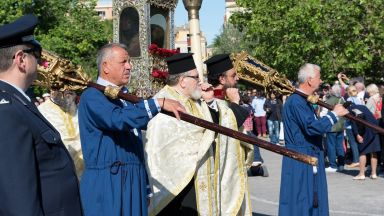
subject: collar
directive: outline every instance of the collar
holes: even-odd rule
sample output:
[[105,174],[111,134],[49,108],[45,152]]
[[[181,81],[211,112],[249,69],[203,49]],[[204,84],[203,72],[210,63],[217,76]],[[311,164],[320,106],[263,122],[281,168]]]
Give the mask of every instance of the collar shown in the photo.
[[10,85],[16,89],[18,91],[30,102],[31,102],[31,100],[27,94],[19,87],[15,85],[4,80],[2,80],[0,79],[2,81]]
[[99,76],[96,83],[101,85],[106,86],[110,85],[111,86],[115,86],[116,88],[117,85],[110,82],[100,77]]
[[[99,76],[96,82],[96,83],[104,86],[108,86],[108,85],[112,86],[117,87],[117,85],[106,80],[100,77]],[[121,89],[122,92],[124,93],[128,93],[128,87],[127,89],[124,85]]]

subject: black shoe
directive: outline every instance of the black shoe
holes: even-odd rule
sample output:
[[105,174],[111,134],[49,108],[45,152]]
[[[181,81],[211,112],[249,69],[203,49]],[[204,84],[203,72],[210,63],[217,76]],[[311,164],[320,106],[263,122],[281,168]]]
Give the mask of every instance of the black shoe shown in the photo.
[[258,166],[251,166],[247,173],[249,177],[257,176],[268,177],[269,175],[267,167],[264,165],[260,165]]

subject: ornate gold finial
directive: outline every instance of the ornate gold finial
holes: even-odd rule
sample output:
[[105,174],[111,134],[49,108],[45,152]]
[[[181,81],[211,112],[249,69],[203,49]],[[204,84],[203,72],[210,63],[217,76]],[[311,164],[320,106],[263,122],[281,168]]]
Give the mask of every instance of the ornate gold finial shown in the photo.
[[231,54],[231,58],[233,62],[236,71],[240,79],[263,88],[265,92],[277,92],[284,95],[288,95],[294,92],[295,88],[291,83],[284,75],[280,75],[277,71],[271,68],[260,61],[252,57],[246,52],[242,50],[242,52],[235,54]]
[[122,87],[120,87],[108,85],[108,86],[105,87],[104,94],[108,97],[112,99],[116,99],[118,98],[118,94],[120,91]]
[[308,101],[313,104],[316,104],[319,100],[319,95],[310,95],[307,97],[307,101]]
[[80,91],[86,88],[88,83],[90,79],[86,74],[81,67],[73,64],[68,60],[60,58],[59,56],[50,52],[43,50],[42,54],[42,58],[43,64],[38,66],[37,70],[38,74],[38,78],[34,81],[33,85],[40,86],[50,89],[56,89],[60,91],[70,90],[73,91]]

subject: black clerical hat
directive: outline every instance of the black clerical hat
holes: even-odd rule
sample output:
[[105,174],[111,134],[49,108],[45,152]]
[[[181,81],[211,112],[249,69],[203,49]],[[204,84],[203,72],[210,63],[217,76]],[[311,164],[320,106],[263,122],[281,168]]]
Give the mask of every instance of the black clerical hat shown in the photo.
[[22,44],[31,44],[36,46],[41,47],[40,44],[35,38],[33,34],[36,26],[38,22],[38,20],[36,16],[31,14],[29,14],[22,17],[11,23],[0,26],[0,48],[9,47]]
[[213,56],[204,62],[207,66],[208,75],[209,74],[221,74],[228,70],[232,69],[233,67],[232,61],[231,60],[229,56],[229,54],[221,54]]
[[196,69],[196,66],[193,59],[193,53],[178,53],[164,60],[166,60],[168,66],[168,70],[169,74],[177,74],[189,71],[190,70]]

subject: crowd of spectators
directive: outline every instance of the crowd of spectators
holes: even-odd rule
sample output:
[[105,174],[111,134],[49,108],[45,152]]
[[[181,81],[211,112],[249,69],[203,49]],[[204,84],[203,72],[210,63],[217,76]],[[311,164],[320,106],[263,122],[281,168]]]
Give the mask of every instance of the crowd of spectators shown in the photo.
[[[373,179],[383,175],[384,169],[384,136],[379,134],[372,129],[345,118],[341,118],[332,128],[332,131],[324,135],[323,144],[326,154],[326,171],[330,173],[337,172],[346,172],[352,169],[359,168],[359,174],[353,177],[353,180],[364,180],[366,175]],[[338,78],[332,85],[324,82],[315,94],[323,101],[331,105],[350,103],[349,110],[351,114],[359,117],[373,124],[384,126],[382,103],[384,92],[384,84],[380,85],[371,83],[366,86],[362,78],[357,78],[349,79],[344,73],[339,73]],[[242,101],[248,108],[251,114],[246,124],[252,124],[252,133],[259,138],[268,139],[271,143],[284,146],[284,127],[282,123],[282,110],[286,96],[281,95],[277,92],[270,92],[266,95],[264,89],[250,89],[242,92]],[[315,113],[319,118],[326,115],[330,111],[316,104],[312,104]]]

